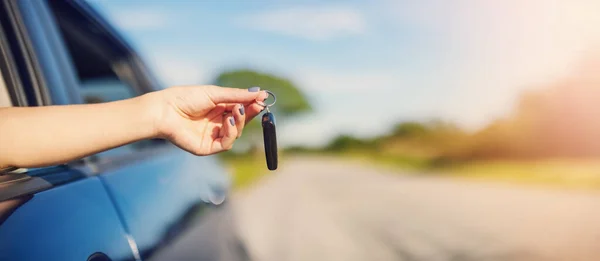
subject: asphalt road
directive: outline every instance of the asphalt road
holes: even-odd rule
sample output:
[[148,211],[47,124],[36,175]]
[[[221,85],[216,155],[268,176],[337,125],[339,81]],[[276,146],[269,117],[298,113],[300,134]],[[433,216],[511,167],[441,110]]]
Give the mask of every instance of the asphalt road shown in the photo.
[[259,261],[314,260],[461,260],[600,260],[600,193],[557,191],[435,177],[420,177],[401,175],[355,163],[315,159],[295,159],[287,162],[278,172],[254,187],[235,195],[233,200],[240,232],[252,257]]

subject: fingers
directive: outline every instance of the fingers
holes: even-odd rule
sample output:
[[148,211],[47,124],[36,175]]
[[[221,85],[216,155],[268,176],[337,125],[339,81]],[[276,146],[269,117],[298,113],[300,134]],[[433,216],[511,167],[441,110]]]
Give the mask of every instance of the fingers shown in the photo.
[[256,103],[254,103],[249,105],[246,108],[246,123],[248,123],[249,122],[261,112],[266,108]]
[[[251,103],[244,106],[244,116],[245,116],[243,120],[239,120],[239,122],[243,122],[246,124],[249,122],[261,112],[264,110],[264,106],[260,105],[256,103]],[[240,104],[218,104],[208,115],[207,113],[207,118],[211,119],[221,115],[228,112],[233,112],[239,108]]]
[[[246,124],[249,122],[261,112],[263,111],[265,107],[256,103],[254,103],[247,105],[243,106],[244,108],[244,119],[240,120]],[[225,107],[225,111],[229,111],[234,112],[236,109],[238,105],[226,105]],[[237,117],[235,121],[238,121]]]
[[[251,103],[251,104],[243,106],[244,109],[244,119],[237,119],[236,117],[236,122],[243,122],[245,126],[248,122],[249,122],[261,112],[263,111],[265,107],[256,103]],[[237,108],[242,107],[242,105],[237,104],[233,104],[229,105],[223,105],[223,107],[218,106],[220,109],[219,113],[220,112],[236,112]]]
[[268,98],[269,94],[266,91],[262,91],[262,93],[261,91],[257,99],[255,100],[258,101],[263,102],[264,100]]
[[258,87],[254,87],[247,89],[228,88],[224,87],[214,86],[206,86],[205,90],[207,94],[210,98],[214,104],[227,103],[238,103],[247,104],[258,100],[262,97],[262,101],[269,95],[263,91],[258,91],[261,89]]
[[245,107],[241,104],[237,104],[239,105],[234,106],[232,113],[234,117],[236,125],[237,131],[237,138],[239,138],[242,134],[243,129],[245,125],[246,119]]
[[232,147],[234,142],[237,138],[238,130],[236,127],[235,119],[231,115],[223,118],[222,128],[221,131],[223,135],[219,138],[218,138],[213,141],[211,153],[217,153],[223,151],[230,150]]

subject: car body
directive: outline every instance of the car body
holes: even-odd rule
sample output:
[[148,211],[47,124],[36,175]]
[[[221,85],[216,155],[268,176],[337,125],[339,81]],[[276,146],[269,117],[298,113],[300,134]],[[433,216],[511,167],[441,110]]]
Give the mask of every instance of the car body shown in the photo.
[[[181,150],[163,140],[147,140],[117,148],[62,165],[32,169],[6,169],[0,171],[0,260],[248,260],[244,246],[237,236],[230,205],[225,200],[230,183],[223,167],[216,157],[197,157]],[[42,106],[105,102],[136,96],[161,88],[140,57],[116,30],[84,1],[28,0],[0,0],[0,104],[4,101],[4,106]]]

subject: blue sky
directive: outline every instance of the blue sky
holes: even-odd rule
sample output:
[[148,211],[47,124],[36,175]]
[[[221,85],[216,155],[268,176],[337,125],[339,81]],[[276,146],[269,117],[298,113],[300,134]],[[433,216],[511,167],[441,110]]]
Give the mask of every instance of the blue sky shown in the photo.
[[495,119],[509,114],[523,90],[539,87],[565,76],[590,53],[598,54],[597,47],[600,42],[600,3],[594,0],[531,0],[527,1],[455,0],[390,1],[386,0],[356,1],[155,1],[90,0],[94,5],[122,30],[154,69],[159,77],[167,84],[208,84],[224,69],[251,68],[288,77],[298,84],[310,98],[316,109],[314,113],[280,124],[279,136],[284,144],[320,145],[341,132],[368,137],[387,132],[399,121],[439,119],[452,121],[469,130],[475,130]]

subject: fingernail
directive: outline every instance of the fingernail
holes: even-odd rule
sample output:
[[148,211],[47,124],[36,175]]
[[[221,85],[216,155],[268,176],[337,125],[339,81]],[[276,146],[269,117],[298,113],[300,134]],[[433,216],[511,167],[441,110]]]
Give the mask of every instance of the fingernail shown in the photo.
[[235,122],[234,118],[229,118],[229,121],[232,126],[235,126]]
[[242,116],[243,115],[245,114],[245,109],[243,105],[239,108],[239,111]]
[[258,92],[260,89],[260,87],[254,86],[256,87],[252,87],[248,88],[248,91],[251,92]]

